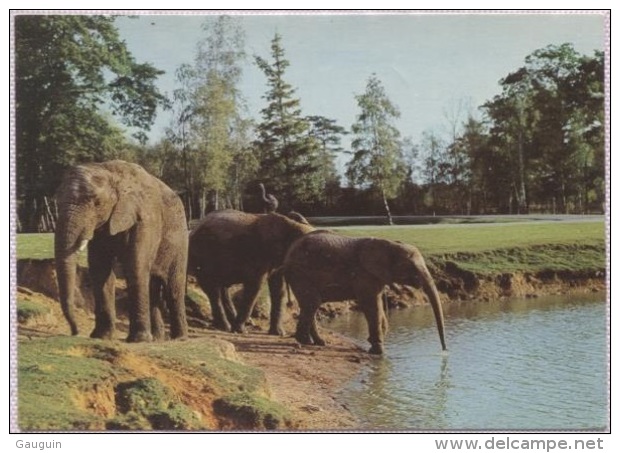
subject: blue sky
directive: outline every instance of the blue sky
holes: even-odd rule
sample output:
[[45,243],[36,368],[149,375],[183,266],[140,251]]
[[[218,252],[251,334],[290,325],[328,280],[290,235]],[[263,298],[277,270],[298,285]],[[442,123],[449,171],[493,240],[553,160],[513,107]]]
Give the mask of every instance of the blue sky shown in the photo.
[[[240,21],[246,33],[246,49],[248,56],[241,88],[248,104],[249,114],[258,120],[260,109],[266,105],[262,97],[267,89],[265,76],[253,63],[252,54],[270,58],[270,43],[275,33],[280,33],[289,64],[286,80],[297,89],[304,115],[321,115],[336,119],[342,127],[350,128],[358,111],[354,96],[363,92],[369,76],[375,72],[383,84],[389,97],[402,113],[397,125],[403,136],[411,136],[416,143],[424,131],[432,130],[440,134],[447,132],[449,112],[461,101],[475,108],[499,93],[499,80],[522,65],[526,56],[535,50],[551,44],[573,43],[578,52],[590,54],[596,49],[604,50],[605,24],[603,14],[419,14],[407,14],[323,15],[244,15]],[[151,63],[167,72],[158,82],[161,90],[170,94],[175,87],[174,72],[182,63],[193,63],[205,16],[167,13],[163,15],[140,16],[136,19],[120,18],[117,22],[121,35],[138,61]],[[161,111],[150,135],[152,141],[160,138],[170,121],[169,115]]]

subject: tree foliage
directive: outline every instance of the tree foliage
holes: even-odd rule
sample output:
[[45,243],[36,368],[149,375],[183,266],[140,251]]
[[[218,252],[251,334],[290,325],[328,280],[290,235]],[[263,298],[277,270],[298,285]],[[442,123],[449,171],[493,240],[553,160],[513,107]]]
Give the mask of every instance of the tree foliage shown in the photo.
[[125,142],[123,131],[115,119],[136,131],[136,138],[143,139],[154,119],[157,107],[165,103],[165,98],[155,86],[155,80],[162,72],[150,65],[136,62],[120,37],[114,25],[115,16],[21,15],[15,17],[15,69],[17,182],[20,222],[24,231],[38,230],[45,199],[53,194],[65,167],[78,162],[99,161],[118,156]]
[[399,188],[406,176],[406,171],[401,147],[400,134],[393,121],[401,115],[398,109],[388,98],[384,88],[376,75],[372,75],[368,80],[365,92],[355,97],[360,111],[352,128],[353,139],[352,143],[353,157],[347,167],[347,175],[353,185],[363,186],[367,184],[379,192],[384,203],[389,224],[392,220],[387,200],[396,197]]
[[218,209],[221,205],[239,207],[241,188],[238,184],[243,184],[248,177],[246,173],[255,167],[247,158],[247,149],[249,141],[247,120],[243,118],[244,104],[238,86],[241,80],[243,62],[245,58],[245,36],[238,19],[227,16],[206,19],[203,25],[204,37],[198,44],[194,65],[184,64],[177,71],[178,88],[174,91],[174,120],[168,134],[170,140],[178,146],[182,158],[185,181],[183,185],[187,210],[191,218],[197,210],[197,217],[203,216],[207,210],[208,199],[211,198],[211,208]]
[[313,135],[308,133],[311,124],[302,116],[299,98],[295,98],[295,90],[285,79],[286,68],[291,64],[285,57],[285,52],[281,43],[281,36],[276,34],[271,43],[271,61],[255,55],[255,62],[267,78],[268,91],[263,97],[268,103],[261,111],[262,120],[257,127],[257,138],[255,142],[260,160],[259,177],[280,199],[281,203],[285,209],[293,209],[295,204],[306,204],[315,201],[321,194],[323,187],[320,171],[319,144]]

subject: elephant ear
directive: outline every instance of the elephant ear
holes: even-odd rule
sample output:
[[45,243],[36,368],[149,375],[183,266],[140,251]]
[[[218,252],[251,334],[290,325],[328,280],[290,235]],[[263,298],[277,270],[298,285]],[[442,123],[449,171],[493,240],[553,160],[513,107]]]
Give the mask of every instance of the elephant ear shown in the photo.
[[388,242],[378,239],[370,238],[362,241],[359,245],[358,257],[362,268],[385,284],[393,282],[392,269],[391,248]]
[[109,222],[110,235],[115,235],[123,231],[130,229],[138,220],[138,210],[139,202],[135,193],[131,192],[127,192],[119,194],[119,199],[113,209]]

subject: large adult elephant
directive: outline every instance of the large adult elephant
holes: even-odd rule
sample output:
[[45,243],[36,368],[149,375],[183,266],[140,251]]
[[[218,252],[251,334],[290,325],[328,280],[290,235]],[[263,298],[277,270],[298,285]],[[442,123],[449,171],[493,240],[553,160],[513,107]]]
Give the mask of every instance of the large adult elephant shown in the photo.
[[[208,297],[212,308],[214,326],[220,330],[242,332],[252,312],[259,291],[265,280],[268,281],[271,301],[270,324],[269,334],[284,335],[281,320],[282,303],[284,298],[285,286],[282,274],[276,271],[281,265],[288,248],[295,240],[314,229],[309,224],[296,221],[277,213],[261,214],[246,213],[234,210],[223,210],[210,213],[190,232],[189,267],[188,272],[196,277],[199,284]],[[232,284],[243,284],[243,296],[237,314],[225,290]],[[297,213],[293,217],[304,220]]]
[[408,244],[373,238],[352,238],[325,231],[316,231],[299,239],[290,247],[284,262],[284,275],[296,297],[301,309],[295,337],[300,343],[324,345],[324,341],[318,333],[315,316],[316,311],[322,303],[332,301],[356,300],[366,317],[369,330],[370,353],[382,354],[384,338],[387,328],[387,319],[384,312],[381,294],[386,285],[397,283],[423,288],[433,308],[442,347],[445,351],[444,322],[441,302],[433,280],[418,249]]
[[185,310],[185,295],[188,237],[184,208],[180,199],[168,186],[136,164],[116,160],[108,162],[83,164],[70,168],[64,175],[57,193],[59,215],[55,236],[55,257],[61,305],[73,335],[78,334],[74,311],[74,298],[77,254],[88,245],[88,263],[95,303],[95,327],[90,337],[111,339],[115,334],[115,277],[113,266],[117,260],[121,263],[127,282],[130,324],[127,341],[134,342],[162,339],[164,335],[160,299],[162,292],[170,314],[170,337],[174,339],[186,337],[188,332]]

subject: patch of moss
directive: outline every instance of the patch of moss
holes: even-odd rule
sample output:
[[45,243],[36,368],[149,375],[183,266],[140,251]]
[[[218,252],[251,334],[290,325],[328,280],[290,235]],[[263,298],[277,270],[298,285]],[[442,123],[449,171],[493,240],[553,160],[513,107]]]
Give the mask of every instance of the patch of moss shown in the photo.
[[116,372],[109,362],[91,357],[83,352],[87,350],[87,340],[82,338],[60,337],[21,341],[18,347],[18,424],[22,430],[93,430],[105,428],[102,419],[76,404],[73,398],[74,392],[87,392],[103,382],[114,379]]
[[182,365],[195,368],[201,373],[207,376],[209,380],[217,391],[223,394],[238,391],[261,393],[266,393],[267,384],[264,372],[258,368],[250,367],[244,364],[223,358],[215,345],[211,342],[195,341],[171,342],[150,345],[144,352],[149,356],[154,357],[162,361],[175,361]]
[[173,392],[156,379],[152,378],[142,378],[129,382],[119,383],[116,388],[116,408],[122,414],[106,424],[109,429],[144,429],[167,430],[189,430],[201,428],[200,422],[192,410],[177,400]]
[[284,429],[292,425],[292,421],[290,412],[280,405],[274,403],[268,399],[257,395],[244,392],[238,392],[214,401],[214,409],[216,414],[221,417],[229,419],[233,421],[233,427],[237,429],[254,429],[271,430]]
[[17,318],[19,323],[25,323],[35,318],[41,317],[51,314],[51,309],[47,306],[41,303],[31,300],[27,298],[20,298],[17,302]]

